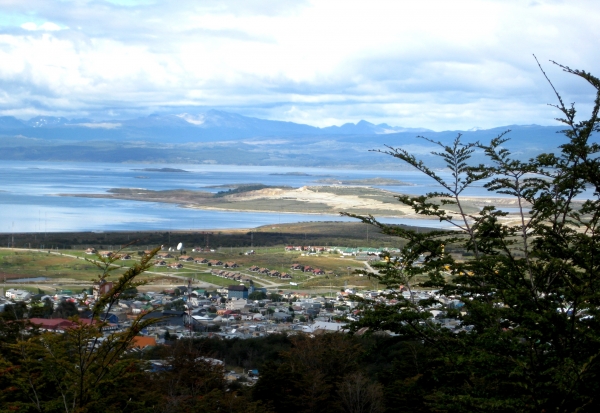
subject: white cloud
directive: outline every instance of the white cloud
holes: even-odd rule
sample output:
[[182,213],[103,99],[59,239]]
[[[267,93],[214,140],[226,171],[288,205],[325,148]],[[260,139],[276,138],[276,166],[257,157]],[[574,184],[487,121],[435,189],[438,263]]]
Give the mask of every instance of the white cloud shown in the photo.
[[122,126],[120,123],[111,123],[107,122],[91,123],[86,122],[82,123],[78,123],[73,125],[80,126],[81,126],[94,129],[116,129]]
[[483,0],[402,2],[389,0],[315,0],[310,2],[260,1],[141,1],[67,1],[31,0],[0,3],[0,12],[22,17],[34,12],[37,20],[16,22],[15,30],[0,30],[0,97],[0,114],[54,113],[68,117],[85,116],[101,118],[111,111],[117,117],[147,114],[161,108],[196,107],[230,108],[238,112],[322,126],[366,119],[375,123],[438,129],[451,129],[517,123],[553,123],[554,114],[544,104],[554,100],[531,54],[536,53],[550,72],[558,88],[580,103],[590,96],[581,82],[547,66],[547,58],[591,71],[600,64],[595,40],[600,37],[600,3],[590,0],[578,2],[537,1],[535,7],[516,0]]
[[58,31],[63,29],[58,25],[54,23],[50,22],[46,22],[40,25],[35,24],[37,23],[31,22],[26,22],[21,25],[21,29],[22,28],[29,31]]

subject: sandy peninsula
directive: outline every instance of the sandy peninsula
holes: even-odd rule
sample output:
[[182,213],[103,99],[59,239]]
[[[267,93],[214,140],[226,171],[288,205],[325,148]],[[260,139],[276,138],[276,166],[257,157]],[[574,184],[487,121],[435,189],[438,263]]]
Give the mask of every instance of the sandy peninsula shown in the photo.
[[[176,204],[181,207],[211,210],[225,210],[230,211],[317,214],[329,214],[336,215],[342,212],[356,214],[371,214],[375,216],[398,217],[419,219],[423,216],[416,215],[412,209],[399,202],[397,198],[400,194],[383,189],[361,186],[325,186],[304,186],[299,188],[279,187],[269,187],[256,190],[240,191],[228,194],[186,190],[180,189],[159,191],[131,188],[114,188],[103,194],[61,194],[65,196],[72,196],[132,200],[146,202],[159,202]],[[463,209],[468,213],[476,214],[485,206],[490,206],[514,208],[518,207],[517,200],[512,198],[470,197],[464,199]],[[456,206],[444,206],[448,212],[457,212]]]

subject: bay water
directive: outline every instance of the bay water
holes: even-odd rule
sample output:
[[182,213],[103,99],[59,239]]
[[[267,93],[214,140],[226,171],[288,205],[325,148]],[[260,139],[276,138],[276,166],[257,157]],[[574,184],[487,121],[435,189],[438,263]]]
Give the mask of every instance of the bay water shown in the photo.
[[[417,171],[405,171],[316,168],[262,166],[131,164],[13,161],[2,161],[0,169],[0,233],[29,232],[121,231],[138,230],[178,230],[252,228],[263,225],[312,221],[352,221],[350,218],[333,215],[219,211],[182,208],[173,204],[94,198],[60,196],[57,194],[101,194],[112,188],[141,188],[151,190],[181,189],[209,191],[213,192],[227,190],[226,185],[257,183],[268,185],[287,185],[293,187],[320,185],[317,181],[323,179],[355,180],[380,177],[399,180],[412,184],[380,187],[398,193],[420,194],[440,190],[436,182]],[[397,218],[381,218],[382,222],[437,227],[441,227],[438,220],[417,220]],[[464,195],[489,196],[488,191],[477,185]],[[163,168],[181,169],[187,172],[158,172]],[[450,174],[439,172],[444,177]]]

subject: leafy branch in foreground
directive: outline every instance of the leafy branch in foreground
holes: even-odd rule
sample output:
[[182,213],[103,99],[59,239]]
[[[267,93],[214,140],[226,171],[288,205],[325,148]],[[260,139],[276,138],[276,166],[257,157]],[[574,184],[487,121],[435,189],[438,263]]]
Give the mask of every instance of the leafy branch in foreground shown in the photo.
[[[441,157],[452,174],[448,181],[404,149],[390,147],[382,152],[409,164],[438,183],[443,190],[418,197],[401,196],[397,199],[421,215],[437,218],[452,225],[453,230],[435,230],[420,233],[380,223],[372,216],[354,216],[386,233],[407,240],[399,258],[384,260],[374,273],[366,273],[393,289],[383,301],[362,301],[362,317],[350,327],[355,331],[363,327],[394,332],[406,341],[419,342],[431,349],[435,357],[426,361],[427,371],[413,378],[413,382],[426,395],[421,407],[426,411],[518,411],[592,412],[600,409],[600,323],[600,164],[598,143],[600,99],[600,80],[589,73],[558,65],[566,72],[584,80],[596,90],[590,118],[577,122],[575,106],[567,107],[554,88],[559,103],[553,106],[560,111],[566,139],[558,154],[543,154],[528,161],[518,160],[503,146],[507,139],[504,133],[488,143],[462,143],[460,135],[450,145],[429,141],[441,148],[433,154]],[[474,215],[464,207],[462,192],[475,182],[482,182],[489,191],[514,198],[518,209],[516,217],[489,205]],[[472,164],[471,156],[475,150],[483,151],[487,164]],[[449,247],[472,254],[472,258],[446,253]],[[399,285],[408,291],[400,294]]]
[[[135,336],[143,329],[156,322],[156,319],[143,319],[143,314],[134,319],[129,327],[119,331],[107,331],[107,315],[125,291],[143,284],[136,278],[151,267],[151,258],[160,250],[160,246],[142,257],[140,261],[129,268],[115,280],[111,289],[98,297],[91,307],[92,318],[86,319],[72,318],[73,326],[65,328],[64,333],[48,332],[25,336],[9,346],[20,364],[7,374],[27,397],[31,402],[25,405],[22,401],[12,406],[41,412],[54,411],[74,412],[120,410],[127,404],[127,400],[119,400],[118,394],[143,370],[135,360],[123,357],[130,348]],[[89,260],[99,267],[102,272],[97,279],[99,283],[106,282],[113,271],[119,268],[113,263],[121,257],[116,254],[108,258],[98,257],[97,261]]]

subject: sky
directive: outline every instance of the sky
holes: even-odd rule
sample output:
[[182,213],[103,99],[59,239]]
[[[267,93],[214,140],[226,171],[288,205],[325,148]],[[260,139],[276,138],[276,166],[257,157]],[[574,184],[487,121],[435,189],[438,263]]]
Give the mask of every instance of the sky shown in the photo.
[[201,113],[212,108],[261,118],[303,123],[321,127],[365,120],[395,126],[428,128],[435,130],[461,130],[519,124],[555,125],[558,112],[549,106],[557,100],[537,64],[534,53],[566,102],[575,102],[581,111],[589,110],[594,91],[579,78],[566,74],[550,60],[600,76],[600,24],[600,0],[293,0],[0,0],[0,115],[28,119],[40,115],[99,120],[133,118],[158,113]]

